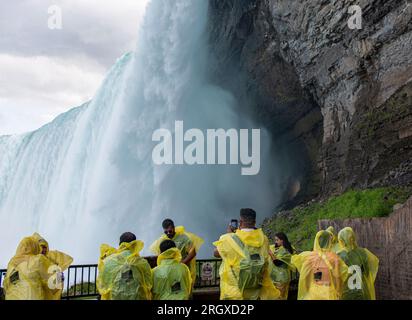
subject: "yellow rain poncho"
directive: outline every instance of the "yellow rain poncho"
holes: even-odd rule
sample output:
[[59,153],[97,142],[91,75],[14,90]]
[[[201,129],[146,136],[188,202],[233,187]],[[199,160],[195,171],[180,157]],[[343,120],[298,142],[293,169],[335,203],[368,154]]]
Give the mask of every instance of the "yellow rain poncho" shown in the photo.
[[144,246],[143,242],[136,240],[130,243],[122,243],[117,250],[107,245],[101,245],[101,254],[98,267],[99,271],[97,282],[97,287],[102,300],[151,300],[152,278],[151,269],[149,263],[139,255]]
[[270,248],[271,252],[276,256],[276,261],[271,263],[270,264],[270,272],[271,278],[273,282],[276,287],[280,292],[280,300],[287,300],[288,296],[289,287],[291,279],[291,272],[297,270],[291,263],[291,259],[292,255],[282,246],[276,249],[275,245],[271,245]]
[[46,248],[46,252],[45,254],[47,258],[51,261],[51,263],[58,265],[62,270],[62,271],[67,270],[72,263],[74,259],[70,256],[62,252],[55,250],[49,250],[49,245],[47,241],[40,235],[38,233],[34,233],[32,236],[34,239],[38,241],[40,248],[41,251],[42,247]]
[[4,287],[6,300],[46,300],[48,297],[48,293],[55,293],[58,291],[49,289],[49,279],[53,275],[49,273],[49,269],[51,266],[50,262],[44,255],[40,254],[40,248],[37,241],[32,237],[25,237],[20,243],[13,258],[9,262],[6,276],[4,280]]
[[106,244],[102,244],[100,248],[100,254],[98,264],[98,269],[99,273],[103,270],[104,260],[108,257],[116,253],[117,253],[117,249],[112,247],[111,246]]
[[185,264],[181,263],[182,257],[179,249],[175,248],[171,248],[158,256],[157,263],[158,266],[152,270],[153,274],[153,300],[188,300],[190,296],[192,287],[190,270]]
[[332,234],[332,243],[331,250],[332,252],[336,253],[341,249],[339,244],[338,239],[337,233],[334,227],[332,226],[329,227],[325,230],[329,232]]
[[347,282],[344,287],[343,296],[343,300],[375,300],[375,288],[374,284],[378,270],[379,263],[379,259],[367,249],[358,247],[355,234],[352,228],[347,227],[340,231],[338,237],[340,245],[342,249],[337,253],[339,255],[349,268],[349,276]]
[[347,278],[347,267],[343,261],[336,254],[331,251],[332,239],[330,232],[324,230],[317,232],[314,245],[314,251],[301,253],[301,254],[292,256],[292,263],[297,269],[300,274],[298,290],[298,300],[337,300],[341,299],[344,284]]
[[[74,262],[72,257],[62,252],[55,250],[50,251],[48,242],[38,233],[34,233],[32,236],[38,243],[40,248],[40,252],[42,252],[42,248],[45,248],[44,256],[49,260],[50,264],[58,266],[57,271],[62,272],[68,269],[70,265]],[[48,300],[61,300],[62,289],[59,290],[47,290],[46,294]]]
[[[193,233],[187,232],[183,226],[175,227],[175,236],[170,240],[165,234],[158,239],[150,246],[150,250],[156,255],[160,255],[160,245],[163,241],[168,240],[174,241],[177,247],[180,251],[183,259],[185,259],[191,250],[194,248],[196,253],[198,253],[200,248],[204,241],[203,239]],[[189,268],[191,273],[192,285],[194,285],[196,278],[196,258],[193,258],[189,264]]]
[[219,271],[220,277],[221,300],[272,300],[279,299],[280,293],[271,280],[269,267],[270,263],[268,239],[260,229],[250,231],[237,230],[235,234],[230,233],[221,236],[219,240],[214,243],[222,259],[222,263]]
[[101,296],[102,301],[103,300],[108,300],[109,294],[105,294],[103,291],[104,285],[102,282],[103,278],[102,278],[104,266],[104,262],[106,258],[116,253],[117,253],[117,249],[106,244],[102,244],[100,247],[100,254],[98,262],[98,276],[96,280],[96,286]]

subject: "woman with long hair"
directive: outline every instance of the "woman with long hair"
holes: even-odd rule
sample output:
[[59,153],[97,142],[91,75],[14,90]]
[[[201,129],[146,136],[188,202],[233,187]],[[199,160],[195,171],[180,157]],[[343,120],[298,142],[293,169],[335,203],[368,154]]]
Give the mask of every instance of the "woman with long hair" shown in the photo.
[[295,271],[295,269],[291,263],[291,259],[292,255],[296,253],[296,251],[291,244],[288,239],[285,233],[281,232],[275,234],[275,244],[270,246],[270,251],[269,253],[272,259],[271,270],[271,276],[272,280],[276,287],[280,290],[281,294],[281,299],[287,300],[291,278],[291,273]]
[[286,234],[282,232],[280,232],[275,234],[275,246],[279,248],[283,246],[290,254],[296,254],[296,251],[290,243]]

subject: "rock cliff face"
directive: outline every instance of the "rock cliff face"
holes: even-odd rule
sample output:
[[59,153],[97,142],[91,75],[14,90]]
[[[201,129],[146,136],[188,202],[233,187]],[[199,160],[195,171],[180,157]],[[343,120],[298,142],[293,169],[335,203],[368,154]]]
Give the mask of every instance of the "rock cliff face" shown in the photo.
[[[412,183],[412,2],[403,0],[309,0],[210,0],[210,42],[218,67],[213,72],[215,81],[229,89],[243,101],[248,101],[254,108],[250,112],[267,126],[275,137],[289,146],[291,155],[304,159],[304,174],[300,176],[300,198],[339,193],[352,187],[364,188],[374,186],[407,185]],[[348,11],[349,7],[357,3],[362,9],[362,30],[351,30],[347,23],[351,16]]]

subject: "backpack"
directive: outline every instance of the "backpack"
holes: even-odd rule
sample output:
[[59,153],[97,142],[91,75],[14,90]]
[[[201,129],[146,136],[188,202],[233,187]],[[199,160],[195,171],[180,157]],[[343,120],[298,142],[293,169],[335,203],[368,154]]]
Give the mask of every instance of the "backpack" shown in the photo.
[[137,300],[137,295],[140,284],[138,279],[136,279],[133,271],[131,267],[127,264],[122,266],[118,271],[113,282],[112,289],[112,300]]
[[233,235],[233,238],[237,245],[243,250],[245,254],[245,258],[241,260],[239,265],[240,269],[239,272],[238,285],[241,290],[250,289],[258,289],[262,287],[263,279],[264,268],[266,263],[265,258],[261,255],[261,251],[259,247],[254,247],[246,246],[237,235]]
[[349,268],[355,265],[360,267],[361,277],[362,281],[362,285],[360,289],[356,288],[349,288],[349,286],[346,282],[343,292],[343,300],[369,300],[370,298],[369,293],[366,286],[366,283],[364,283],[365,277],[369,272],[366,253],[360,248],[355,249],[348,252],[346,251],[340,251],[339,255],[345,263]]
[[137,261],[128,261],[127,251],[117,256],[115,261],[115,265],[112,272],[114,277],[111,286],[111,300],[145,300],[144,277],[141,270],[142,265],[140,265],[146,261],[139,257]]
[[315,257],[315,258],[312,263],[312,272],[313,280],[316,284],[326,286],[330,286],[332,285],[331,280],[331,270],[332,268],[329,262],[325,259],[324,259],[317,254],[313,256]]

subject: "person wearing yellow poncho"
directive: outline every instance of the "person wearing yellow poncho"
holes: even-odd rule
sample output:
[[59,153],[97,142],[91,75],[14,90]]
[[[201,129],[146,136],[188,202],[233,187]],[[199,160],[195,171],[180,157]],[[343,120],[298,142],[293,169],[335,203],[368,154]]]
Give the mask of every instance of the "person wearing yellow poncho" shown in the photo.
[[297,269],[291,264],[291,259],[292,255],[296,253],[293,247],[290,243],[285,233],[280,232],[275,235],[275,244],[270,246],[269,256],[271,256],[272,263],[270,265],[270,273],[272,280],[277,288],[280,292],[280,300],[287,300],[288,297],[289,287],[291,280],[291,273]]
[[347,267],[343,261],[338,255],[331,251],[332,239],[330,232],[324,230],[317,232],[314,244],[314,250],[303,252],[298,255],[292,256],[292,263],[297,269],[300,275],[299,279],[298,294],[298,300],[340,300],[343,292],[343,287],[347,278]]
[[25,237],[20,243],[13,258],[9,262],[6,276],[4,280],[4,288],[6,300],[44,300],[48,299],[50,293],[55,294],[57,293],[58,289],[54,290],[50,289],[50,279],[53,274],[49,273],[49,270],[52,265],[47,257],[41,254],[40,247],[37,240],[33,237]]
[[153,300],[188,300],[190,296],[192,284],[191,283],[191,276],[189,268],[185,264],[181,263],[181,259],[182,259],[180,251],[172,240],[164,240],[160,245],[161,254],[157,257],[157,266],[152,270],[153,274]]
[[355,234],[352,228],[348,227],[343,229],[339,232],[338,237],[341,249],[338,254],[349,268],[349,274],[351,274],[348,279],[343,291],[343,300],[375,300],[375,289],[374,285],[379,265],[379,259],[367,249],[358,247]]
[[280,292],[274,285],[270,276],[269,264],[271,263],[269,255],[269,243],[267,238],[261,229],[256,229],[255,225],[256,221],[256,212],[251,209],[241,209],[239,228],[235,233],[232,232],[229,225],[228,233],[221,236],[219,240],[213,243],[216,247],[214,255],[223,259],[219,272],[220,276],[220,300],[274,300],[280,298]]
[[337,233],[334,227],[332,226],[330,226],[325,230],[331,233],[332,237],[332,244],[331,251],[335,253],[336,253],[341,249],[339,244],[338,239]]
[[[49,245],[47,241],[38,233],[34,233],[32,236],[38,243],[41,252],[49,261],[53,265],[59,266],[56,270],[61,273],[69,268],[73,261],[72,257],[62,252],[55,250],[49,250]],[[63,288],[61,284],[61,289],[57,290],[46,290],[47,300],[60,300]],[[62,285],[63,279],[58,280]]]
[[160,244],[165,240],[171,240],[176,243],[176,247],[180,250],[182,257],[182,263],[186,264],[190,268],[192,283],[192,288],[195,283],[196,279],[196,255],[204,241],[204,240],[196,235],[185,230],[186,229],[182,226],[175,227],[174,222],[170,219],[165,219],[162,223],[164,234],[158,239],[151,244],[150,249],[156,256],[160,255]]
[[117,250],[107,245],[102,245],[101,247],[98,267],[99,273],[97,281],[97,288],[101,296],[101,300],[151,300],[151,292],[153,283],[151,269],[149,263],[139,255],[144,246],[143,242],[136,240],[136,236],[133,233],[127,232],[120,237],[120,245]]

